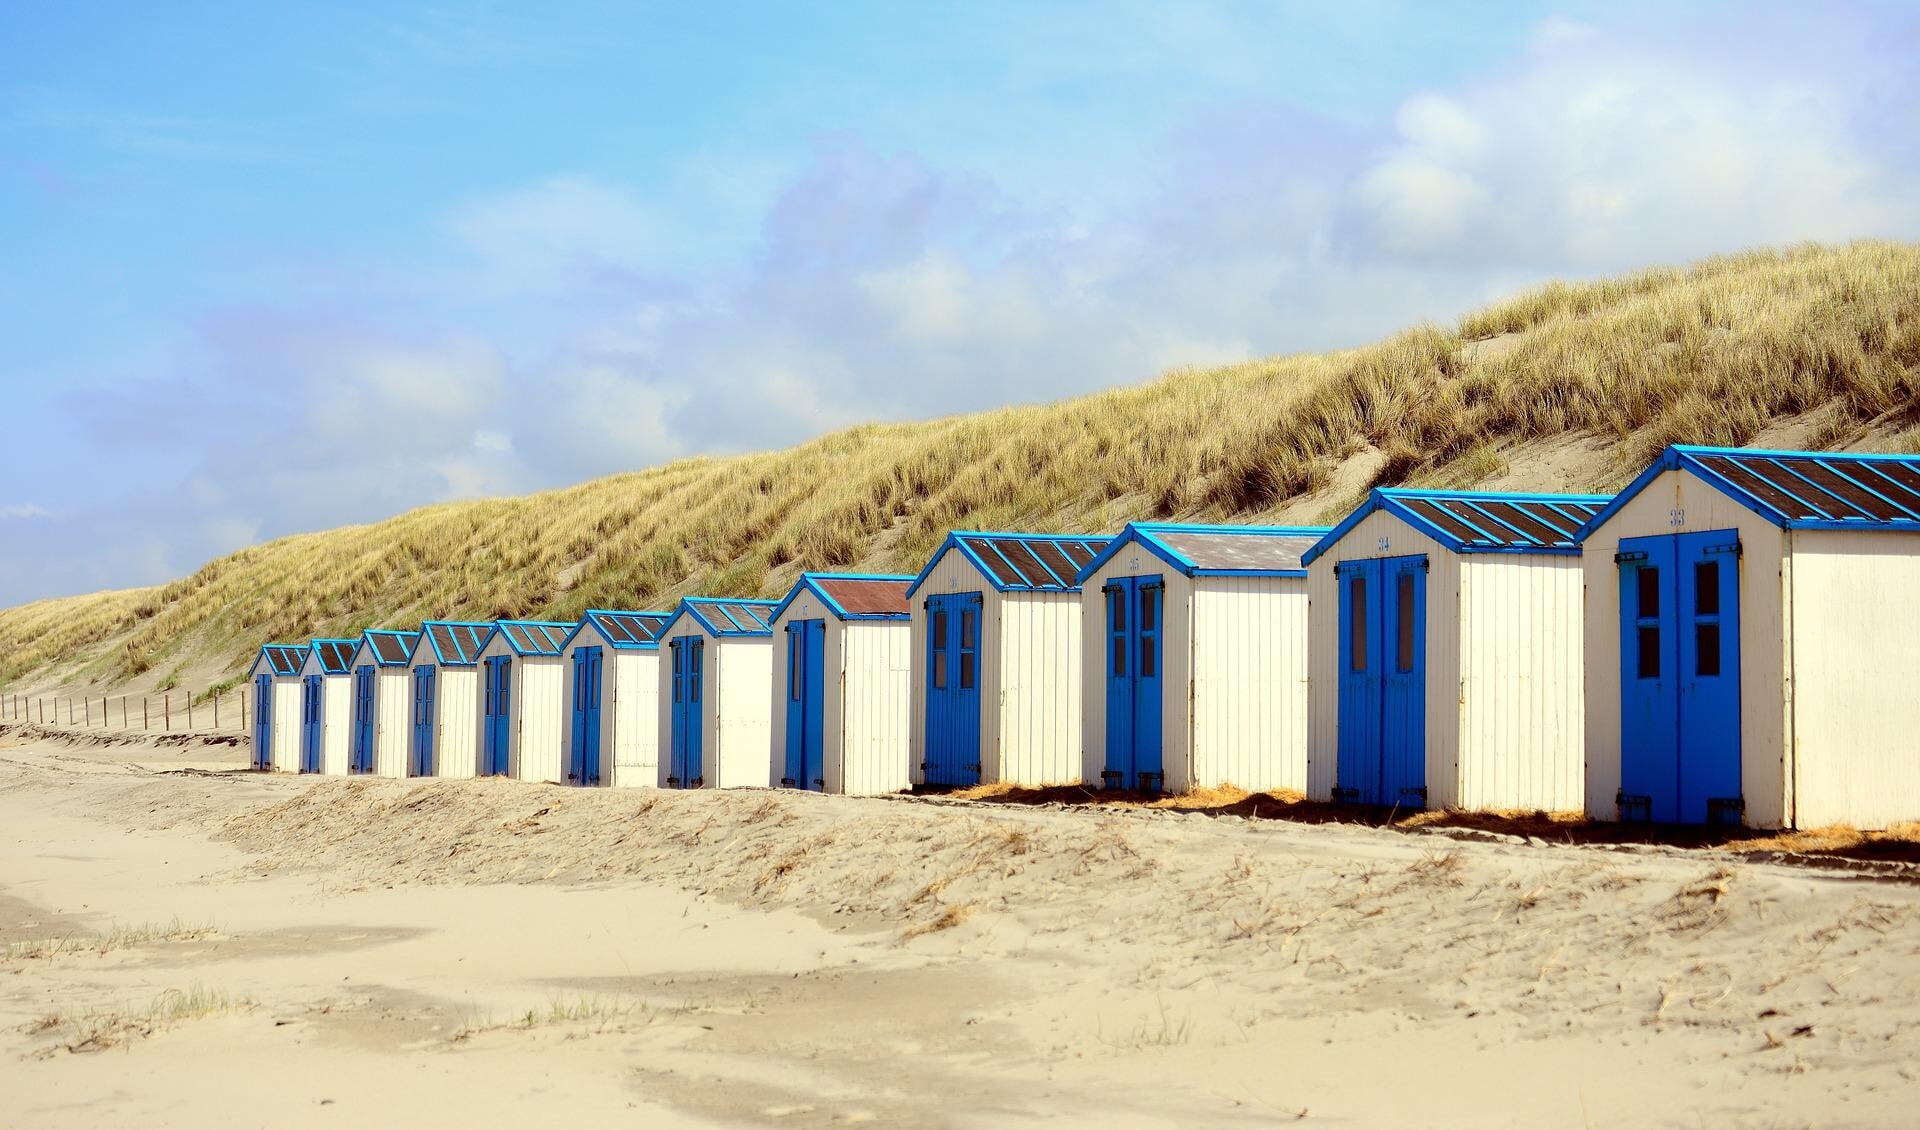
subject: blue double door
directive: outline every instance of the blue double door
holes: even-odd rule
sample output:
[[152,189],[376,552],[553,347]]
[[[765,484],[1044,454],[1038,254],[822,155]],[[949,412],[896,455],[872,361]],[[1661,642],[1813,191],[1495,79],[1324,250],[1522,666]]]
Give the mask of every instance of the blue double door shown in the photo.
[[424,778],[435,774],[434,730],[435,714],[436,669],[430,665],[414,668],[414,684],[410,775]]
[[1156,791],[1164,786],[1163,753],[1164,582],[1160,575],[1115,578],[1103,587],[1106,622],[1106,654],[1105,767],[1101,776],[1106,787]]
[[1743,809],[1741,766],[1740,633],[1738,586],[1740,547],[1736,530],[1622,538],[1617,556],[1621,618],[1621,787],[1617,798],[1621,819],[1673,823],[1739,823]]
[[786,626],[787,664],[784,771],[780,782],[784,787],[819,790],[825,790],[823,758],[824,741],[825,669],[824,650],[826,621],[817,619],[791,622]]
[[1355,803],[1406,808],[1425,807],[1427,795],[1425,773],[1426,702],[1426,556],[1416,555],[1341,561],[1336,568],[1339,597],[1338,741],[1335,798]]
[[377,670],[372,664],[356,668],[353,677],[353,738],[348,772],[355,774],[369,774],[374,771],[375,693]]
[[938,786],[968,786],[980,783],[982,769],[980,747],[979,642],[982,594],[972,592],[929,595],[925,604],[928,621],[928,647],[926,673],[925,760],[922,765],[924,783]]
[[481,756],[478,775],[507,775],[510,770],[511,732],[511,686],[512,656],[490,656],[483,661],[483,698]]
[[322,749],[324,677],[319,675],[309,675],[302,680],[302,722],[301,773],[320,773],[322,768]]
[[573,651],[571,727],[566,777],[569,783],[580,785],[599,785],[602,781],[602,708],[604,660],[603,648],[596,646],[581,646]]
[[666,782],[669,787],[691,788],[703,785],[703,758],[704,638],[689,636],[669,641],[671,700],[669,761]]
[[255,680],[255,686],[252,767],[259,770],[271,769],[273,681],[270,675],[258,675]]

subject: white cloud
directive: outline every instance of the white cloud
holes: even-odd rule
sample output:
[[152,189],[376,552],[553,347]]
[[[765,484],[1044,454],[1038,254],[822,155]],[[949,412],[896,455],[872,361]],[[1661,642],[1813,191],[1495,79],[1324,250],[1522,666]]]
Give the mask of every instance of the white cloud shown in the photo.
[[27,519],[46,517],[48,513],[43,508],[31,502],[25,503],[0,505],[0,520]]

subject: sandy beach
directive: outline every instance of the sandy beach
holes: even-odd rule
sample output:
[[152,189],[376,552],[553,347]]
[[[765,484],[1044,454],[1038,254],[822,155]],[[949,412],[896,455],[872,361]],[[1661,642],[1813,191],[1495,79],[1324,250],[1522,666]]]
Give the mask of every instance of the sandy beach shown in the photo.
[[1556,845],[1474,833],[1435,834],[1174,812],[735,792],[581,791],[496,781],[400,782],[253,775],[239,746],[84,746],[12,730],[0,738],[0,1119],[4,1127],[456,1125],[815,1126],[1433,1126],[1438,1127],[1909,1126],[1920,1094],[1920,889],[1902,874],[1758,862],[1695,848]]

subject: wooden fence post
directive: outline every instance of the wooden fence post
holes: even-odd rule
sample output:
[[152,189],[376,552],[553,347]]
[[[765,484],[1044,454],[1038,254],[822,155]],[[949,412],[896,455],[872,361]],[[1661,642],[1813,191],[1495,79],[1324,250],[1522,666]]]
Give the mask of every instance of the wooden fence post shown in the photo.
[[171,728],[170,690],[163,695],[164,727],[165,732],[170,732]]
[[150,730],[149,699],[143,695],[143,730]]
[[186,694],[186,730],[191,731],[193,727],[192,722],[193,694],[189,690]]

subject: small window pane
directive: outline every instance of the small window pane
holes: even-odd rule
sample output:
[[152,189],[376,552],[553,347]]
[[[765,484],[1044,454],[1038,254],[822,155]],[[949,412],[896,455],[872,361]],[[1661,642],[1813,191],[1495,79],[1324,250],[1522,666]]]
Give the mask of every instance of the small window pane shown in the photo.
[[1367,585],[1365,577],[1355,577],[1350,584],[1350,622],[1349,626],[1350,646],[1350,670],[1358,672],[1368,670],[1367,641]]
[[1125,676],[1127,672],[1126,653],[1126,637],[1117,637],[1112,639],[1111,647],[1112,663],[1112,673],[1117,676]]
[[801,682],[802,674],[800,669],[801,661],[800,654],[802,649],[798,635],[789,633],[789,667],[790,701],[799,701],[801,696]]
[[1718,561],[1702,561],[1694,565],[1695,600],[1695,614],[1702,616],[1716,615],[1720,612],[1719,572],[1720,566]]
[[1638,599],[1637,614],[1638,618],[1654,618],[1659,616],[1659,569],[1650,567],[1643,567],[1637,570],[1636,579]]
[[1124,589],[1112,593],[1111,606],[1112,610],[1111,617],[1110,630],[1117,632],[1123,632],[1127,630],[1127,609]]
[[971,689],[975,683],[975,654],[971,652],[962,652],[959,657],[959,684],[961,689]]
[[1410,672],[1414,669],[1415,631],[1415,578],[1410,574],[1403,573],[1397,579],[1397,645],[1396,668],[1399,672]]
[[1703,677],[1712,677],[1721,675],[1721,632],[1719,624],[1697,624],[1695,628],[1696,660],[1696,675]]
[[1156,640],[1152,637],[1142,637],[1141,642],[1140,673],[1141,678],[1150,678],[1156,675]]
[[961,633],[960,646],[964,649],[970,649],[976,646],[975,641],[975,614],[970,611],[962,611],[960,620],[961,624]]
[[938,689],[944,689],[947,685],[947,651],[942,650],[933,652],[933,686]]
[[1660,677],[1660,630],[1656,625],[1637,628],[1637,677],[1641,679],[1655,679]]
[[1156,629],[1156,612],[1158,601],[1159,589],[1141,589],[1140,598],[1140,631],[1149,632]]
[[937,649],[946,647],[947,641],[947,617],[945,611],[937,611],[932,614],[931,625],[932,646]]

